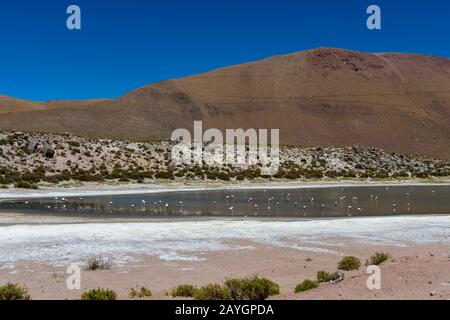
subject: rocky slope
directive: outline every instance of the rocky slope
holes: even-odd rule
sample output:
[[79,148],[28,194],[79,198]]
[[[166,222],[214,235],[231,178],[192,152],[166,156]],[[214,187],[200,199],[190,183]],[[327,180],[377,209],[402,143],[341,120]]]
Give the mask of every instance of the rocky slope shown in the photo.
[[386,152],[379,149],[354,146],[346,148],[322,148],[282,147],[280,151],[281,168],[274,177],[262,177],[258,167],[249,165],[239,166],[220,165],[212,166],[173,165],[171,158],[172,142],[140,142],[125,140],[92,139],[68,135],[34,134],[19,132],[2,131],[0,135],[0,183],[3,187],[14,186],[21,188],[35,188],[40,182],[58,183],[70,181],[87,181],[153,182],[157,180],[190,181],[251,181],[263,179],[267,181],[282,180],[315,179],[349,179],[353,178],[386,180],[392,178],[400,179],[417,178],[446,177],[450,176],[450,162],[442,160],[435,160]]

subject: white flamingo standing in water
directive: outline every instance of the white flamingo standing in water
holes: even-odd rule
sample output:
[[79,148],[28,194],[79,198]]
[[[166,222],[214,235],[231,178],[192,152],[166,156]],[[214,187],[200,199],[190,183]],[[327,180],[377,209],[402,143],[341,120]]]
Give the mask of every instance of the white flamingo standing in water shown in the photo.
[[307,207],[305,204],[302,208],[303,213],[303,217],[304,215],[306,218],[306,213]]
[[271,203],[274,198],[272,197],[268,197],[268,204],[266,205],[270,206]]

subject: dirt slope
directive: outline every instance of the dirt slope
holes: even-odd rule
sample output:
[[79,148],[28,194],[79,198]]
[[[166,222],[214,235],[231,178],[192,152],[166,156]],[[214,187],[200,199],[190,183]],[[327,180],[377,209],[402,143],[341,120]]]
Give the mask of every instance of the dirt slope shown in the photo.
[[84,102],[47,103],[23,112],[4,113],[3,110],[15,109],[14,105],[0,98],[0,129],[33,130],[52,132],[69,132],[82,135],[101,137],[148,139],[158,138],[168,139],[174,128],[190,128],[194,120],[204,120],[205,127],[230,128],[281,128],[281,142],[288,144],[335,146],[362,144],[399,152],[450,157],[450,59],[424,55],[388,53],[370,54],[337,49],[320,48],[271,58],[256,62],[229,67],[190,77],[157,83],[130,92],[119,99]]

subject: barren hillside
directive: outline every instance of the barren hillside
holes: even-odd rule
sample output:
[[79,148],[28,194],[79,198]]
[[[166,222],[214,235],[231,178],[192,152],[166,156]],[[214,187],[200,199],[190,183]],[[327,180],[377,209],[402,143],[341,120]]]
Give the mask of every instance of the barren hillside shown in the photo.
[[285,144],[332,146],[347,146],[358,144],[377,147],[396,152],[422,154],[450,158],[450,59],[423,55],[388,53],[370,54],[337,49],[317,49],[271,58],[256,62],[224,68],[200,75],[157,83],[133,91],[118,99],[112,100],[57,102],[38,104],[30,103],[24,112],[10,112],[16,108],[12,101],[4,98],[0,99],[0,128],[25,131],[66,132],[93,137],[149,139],[159,138],[168,139],[174,128],[190,128],[194,120],[203,120],[206,127],[229,128],[281,128],[281,142]]

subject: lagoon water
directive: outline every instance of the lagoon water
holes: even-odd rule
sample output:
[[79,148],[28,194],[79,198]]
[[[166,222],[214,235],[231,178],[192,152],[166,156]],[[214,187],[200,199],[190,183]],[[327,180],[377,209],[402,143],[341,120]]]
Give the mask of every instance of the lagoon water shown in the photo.
[[396,215],[431,214],[450,214],[450,185],[416,185],[414,186],[363,186],[298,188],[274,189],[209,190],[193,191],[181,191],[166,193],[159,193],[128,195],[108,195],[84,197],[49,198],[10,200],[0,202],[0,212],[19,212],[69,215],[100,216],[179,217],[187,217],[191,216],[204,217],[244,217],[338,217]]

